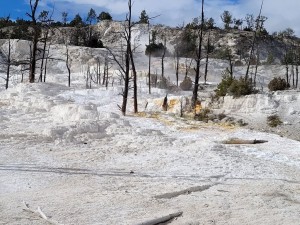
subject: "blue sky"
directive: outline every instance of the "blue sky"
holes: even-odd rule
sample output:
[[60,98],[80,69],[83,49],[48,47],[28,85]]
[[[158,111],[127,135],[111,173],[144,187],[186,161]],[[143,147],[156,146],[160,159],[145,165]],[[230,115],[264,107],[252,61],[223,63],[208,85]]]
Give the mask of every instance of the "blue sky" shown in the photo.
[[28,6],[24,0],[8,0],[10,1],[4,0],[0,0],[0,17],[6,17],[9,15],[14,18],[21,17],[21,18],[25,16],[26,9],[28,9]]
[[[200,4],[201,0],[133,0],[134,4],[133,9],[133,19],[137,21],[141,11],[145,9],[150,17],[160,15],[152,22],[174,26],[178,26],[191,21],[191,19],[200,15]],[[70,20],[78,13],[85,18],[90,8],[95,9],[98,15],[101,11],[109,12],[115,20],[124,20],[127,9],[127,0],[41,0],[39,10],[51,10],[51,5],[55,6],[54,18],[61,21],[61,12],[68,11]],[[264,0],[263,15],[267,16],[266,28],[270,32],[283,30],[288,27],[294,29],[297,35],[300,36],[300,28],[298,24],[300,20],[300,14],[298,11],[300,8],[300,0],[289,0],[285,1],[279,0]],[[248,14],[254,14],[256,17],[260,8],[261,0],[205,0],[205,16],[214,18],[218,26],[222,26],[220,16],[224,10],[230,11],[235,18],[243,18]],[[0,17],[5,17],[9,15],[14,19],[19,18],[29,18],[24,15],[29,11],[29,0],[0,0]]]

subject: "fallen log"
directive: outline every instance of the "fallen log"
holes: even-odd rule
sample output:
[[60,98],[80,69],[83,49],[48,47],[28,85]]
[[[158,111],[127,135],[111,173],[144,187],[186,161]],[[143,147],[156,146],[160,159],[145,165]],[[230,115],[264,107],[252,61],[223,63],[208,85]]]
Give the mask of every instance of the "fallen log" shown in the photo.
[[49,223],[55,225],[64,225],[59,223],[58,222],[47,217],[38,205],[37,210],[34,210],[29,207],[29,203],[28,205],[24,200],[23,202],[24,206],[23,210],[30,212],[37,215],[45,220]]
[[226,144],[260,144],[268,142],[269,141],[263,140],[259,140],[253,139],[255,140],[248,140],[235,138],[231,138],[233,139],[226,140],[221,143]]
[[160,199],[168,199],[180,196],[180,195],[184,195],[189,194],[193,192],[200,192],[208,189],[214,185],[204,185],[202,186],[198,186],[189,188],[179,191],[167,193],[155,196],[155,198]]
[[151,220],[137,224],[138,225],[157,225],[161,223],[165,223],[170,221],[174,219],[175,218],[179,217],[184,213],[181,211],[179,212],[173,213],[166,216],[161,217],[156,219]]

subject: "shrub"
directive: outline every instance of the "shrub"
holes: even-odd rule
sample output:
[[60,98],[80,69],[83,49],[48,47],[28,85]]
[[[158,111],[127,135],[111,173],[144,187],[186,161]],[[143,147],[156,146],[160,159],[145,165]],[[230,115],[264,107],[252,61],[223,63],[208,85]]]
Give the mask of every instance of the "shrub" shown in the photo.
[[207,123],[210,118],[209,117],[210,113],[211,115],[211,110],[207,108],[202,108],[204,109],[201,109],[199,113],[196,114],[194,118],[196,119],[194,120],[202,121]]
[[218,85],[216,91],[215,89],[216,94],[218,97],[223,96],[225,96],[228,92],[228,90],[234,79],[228,72],[224,72],[222,80]]
[[276,127],[282,124],[282,122],[279,116],[277,115],[270,115],[272,116],[268,116],[267,119],[267,124],[271,127]]
[[285,79],[278,77],[273,78],[270,82],[269,81],[268,87],[270,91],[274,91],[283,90],[287,89],[289,86],[285,80]]
[[169,55],[169,53],[166,47],[161,43],[158,44],[154,43],[149,44],[151,45],[146,45],[146,49],[145,54],[148,56],[150,54],[154,57],[161,57],[163,54],[165,50],[166,55]]
[[185,77],[185,78],[180,84],[180,88],[185,91],[191,90],[193,83],[190,77]]
[[238,97],[251,94],[256,92],[254,88],[253,89],[252,80],[250,79],[246,79],[243,77],[242,76],[239,80],[231,76],[230,75],[228,72],[225,72],[225,73],[222,80],[218,85],[216,90],[215,90],[217,97],[224,96],[227,94],[232,95],[235,97]]
[[228,90],[228,93],[234,96],[234,97],[238,97],[251,94],[254,93],[253,85],[252,84],[252,80],[250,79],[246,79],[243,77],[242,77],[238,80],[234,78],[233,81]]
[[242,61],[238,60],[236,62],[235,60],[234,66],[243,66],[243,65]]
[[168,78],[163,77],[162,76],[160,80],[158,80],[157,84],[157,88],[162,89],[167,89],[169,87],[169,83],[167,79]]

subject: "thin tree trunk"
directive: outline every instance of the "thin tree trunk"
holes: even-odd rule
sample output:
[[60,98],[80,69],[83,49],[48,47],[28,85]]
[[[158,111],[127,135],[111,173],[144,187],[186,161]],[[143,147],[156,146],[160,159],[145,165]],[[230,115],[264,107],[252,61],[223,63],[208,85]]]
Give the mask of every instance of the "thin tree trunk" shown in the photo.
[[44,38],[45,38],[43,48],[43,52],[41,62],[40,71],[39,82],[42,82],[43,80],[43,76],[44,62],[46,53],[47,41],[48,31],[46,35]]
[[176,84],[178,88],[179,84],[179,59],[178,52],[176,52],[176,60],[175,65],[176,63],[175,68],[176,72],[175,70],[176,76]]
[[7,90],[8,88],[10,79],[10,75],[11,59],[11,41],[9,38],[8,43],[8,51],[7,60],[7,64],[6,79],[6,84],[5,86]]
[[105,83],[106,77],[106,68],[108,65],[108,60],[106,56],[105,61],[105,63],[103,71],[103,76],[102,85],[106,84]]
[[108,78],[109,75],[108,70],[109,70],[108,66],[108,62],[107,62],[105,67],[106,73],[105,71],[106,75],[106,84],[105,82],[106,86],[105,84],[106,88],[107,89],[108,89],[109,77]]
[[299,72],[298,66],[297,64],[296,67],[296,76],[295,87],[297,90],[298,86]]
[[66,61],[66,65],[68,72],[68,87],[72,86],[71,85],[71,72],[69,62],[69,51],[67,46],[66,49],[67,47],[66,52],[66,58],[67,56]]
[[207,46],[206,61],[205,67],[204,80],[204,84],[208,83],[207,82],[208,66],[209,53],[210,43],[210,31],[208,34]]
[[286,81],[288,85],[289,83],[289,68],[288,64],[284,65],[286,66]]
[[132,8],[132,4],[131,0],[129,0],[128,3],[128,7],[129,11],[127,19],[128,24],[128,28],[126,40],[127,42],[125,60],[125,67],[124,84],[123,97],[123,101],[121,109],[123,115],[125,116],[126,114],[127,105],[129,86],[129,81],[130,65],[130,61],[131,43],[131,22]]
[[187,57],[185,60],[185,78],[183,79],[186,79],[188,75],[189,71],[190,70],[193,59],[190,59],[189,65],[187,61],[189,60],[188,59]]
[[259,61],[260,61],[259,51],[259,47],[257,44],[257,50],[256,59],[256,63],[254,77],[253,84],[255,88],[256,85],[256,80],[258,68]]
[[201,57],[202,47],[203,35],[204,17],[204,0],[202,0],[202,5],[201,20],[201,24],[199,38],[199,43],[197,55],[196,62],[197,63],[195,79],[193,92],[192,101],[192,109],[195,109],[196,103],[197,105],[198,97],[199,82],[200,76]]
[[30,83],[34,83],[35,81],[36,63],[36,57],[37,49],[39,34],[39,28],[37,24],[36,17],[36,13],[39,1],[40,0],[35,0],[33,4],[32,1],[33,0],[30,0],[30,4],[31,10],[30,15],[28,12],[27,15],[31,18],[32,24],[33,33],[32,45],[32,49],[30,61],[29,80]]
[[[151,93],[151,52],[150,50],[148,57],[148,83],[149,81],[148,85],[148,90],[150,95]],[[148,25],[149,39],[149,47],[151,43],[150,42],[150,25],[148,21]]]
[[161,60],[162,72],[162,77],[164,77],[164,60],[166,53],[166,38],[164,38],[164,49]]
[[249,76],[250,65],[251,63],[251,59],[253,55],[255,43],[256,42],[257,32],[259,28],[260,24],[259,26],[259,20],[261,17],[262,10],[263,6],[264,0],[262,0],[261,6],[259,14],[256,25],[256,29],[255,29],[252,41],[251,47],[250,54],[248,62],[245,76],[245,80],[248,80]]
[[295,88],[295,76],[294,69],[294,65],[292,64],[291,70],[292,82],[293,88]]
[[34,31],[34,37],[32,47],[33,47],[32,50],[32,54],[30,64],[30,70],[29,81],[30,83],[34,83],[35,81],[36,62],[37,45],[38,43],[38,36],[37,31]]
[[137,74],[134,61],[132,49],[131,48],[130,53],[131,62],[133,74],[133,85],[134,97],[133,95],[134,101],[134,113],[138,113],[138,103],[137,98],[138,100],[137,93]]

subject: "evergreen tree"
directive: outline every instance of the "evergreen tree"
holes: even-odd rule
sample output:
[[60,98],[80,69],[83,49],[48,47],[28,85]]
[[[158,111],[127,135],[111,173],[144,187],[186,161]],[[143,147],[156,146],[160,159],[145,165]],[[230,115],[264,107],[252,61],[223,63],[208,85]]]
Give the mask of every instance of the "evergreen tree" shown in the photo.
[[149,17],[144,9],[141,13],[140,18],[139,24],[140,23],[148,24],[149,22]]
[[97,18],[98,22],[105,20],[112,20],[112,16],[107,12],[101,12]]
[[75,27],[80,27],[84,26],[84,23],[80,15],[78,13],[70,23],[70,26]]
[[90,26],[93,22],[95,22],[97,17],[96,14],[95,10],[91,8],[89,12],[88,13],[86,21],[89,23]]
[[225,29],[229,29],[230,28],[230,24],[234,23],[233,22],[232,16],[229,11],[225,10],[221,16],[221,18],[224,24]]

